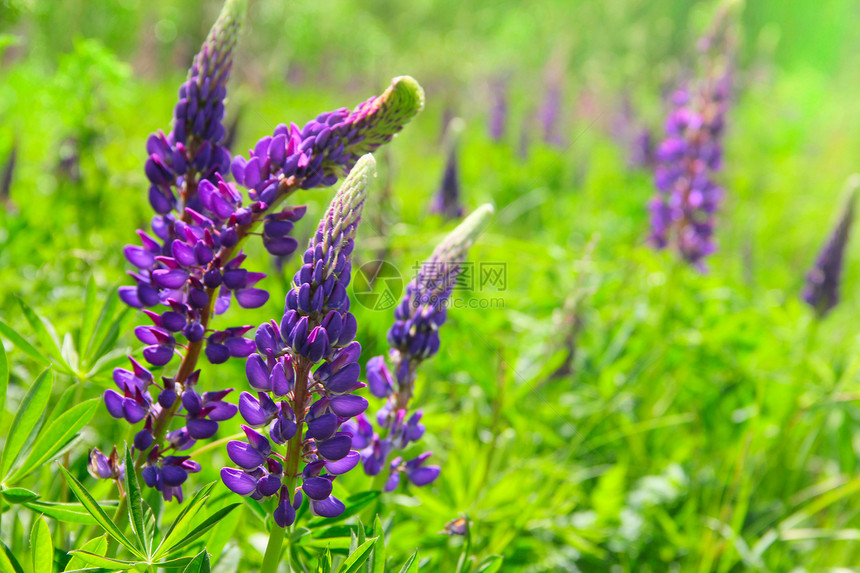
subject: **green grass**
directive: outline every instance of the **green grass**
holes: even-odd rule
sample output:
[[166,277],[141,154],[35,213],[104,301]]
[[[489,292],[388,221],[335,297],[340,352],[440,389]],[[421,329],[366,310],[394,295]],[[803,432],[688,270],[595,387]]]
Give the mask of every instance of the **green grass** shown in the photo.
[[[859,563],[860,339],[858,332],[860,254],[855,241],[848,247],[841,305],[819,325],[799,299],[804,275],[836,217],[844,182],[857,168],[860,155],[856,20],[848,2],[827,2],[823,9],[752,1],[744,15],[741,90],[730,112],[723,182],[728,194],[717,227],[718,250],[704,275],[648,248],[646,204],[653,192],[650,173],[628,169],[624,152],[606,133],[623,85],[648,123],[661,125],[660,87],[690,58],[690,44],[709,18],[712,4],[606,2],[604,6],[546,0],[532,10],[521,4],[422,2],[407,7],[397,2],[298,4],[293,15],[261,0],[251,14],[258,33],[247,34],[227,113],[243,110],[237,150],[244,150],[281,120],[302,123],[325,109],[361,102],[401,72],[413,75],[427,87],[427,109],[379,156],[381,185],[390,182],[390,203],[372,202],[356,248],[359,261],[372,260],[383,246],[406,277],[452,225],[426,213],[445,158],[438,139],[442,117],[449,108],[467,119],[460,159],[466,210],[491,201],[498,215],[469,257],[473,262],[505,264],[506,289],[474,289],[457,295],[495,308],[456,308],[441,332],[442,352],[420,370],[417,397],[428,430],[422,445],[444,469],[437,483],[388,497],[381,513],[396,570],[416,548],[428,571],[455,571],[465,540],[437,534],[450,520],[466,514],[472,521],[470,554],[505,556],[501,571],[821,571]],[[145,137],[167,123],[182,71],[171,67],[171,54],[202,34],[174,1],[148,11],[103,1],[95,4],[121,17],[122,29],[86,23],[90,8],[76,4],[75,33],[94,38],[65,46],[66,36],[47,34],[58,17],[38,1],[3,26],[22,39],[0,69],[0,159],[17,139],[19,153],[10,203],[0,214],[0,319],[42,350],[17,301],[18,296],[75,341],[82,330],[87,283],[93,276],[100,306],[126,278],[121,249],[150,218],[143,167]],[[534,142],[525,158],[518,153],[520,127],[541,99],[541,69],[564,32],[569,39],[563,128],[573,143],[564,150]],[[246,506],[233,513],[206,538],[217,571],[255,570],[266,543],[262,524]],[[268,270],[272,301],[257,311],[230,310],[220,323],[257,324],[279,315],[294,263],[280,276],[259,244],[249,244],[249,267]],[[508,137],[497,144],[486,137],[485,82],[500,73],[515,74]],[[101,409],[64,460],[83,479],[87,450],[129,440],[128,428]],[[7,436],[18,404],[42,369],[38,361],[7,342],[11,379],[0,435]],[[111,384],[108,369],[92,377],[57,372],[51,403],[97,397]],[[355,306],[365,358],[384,353],[391,314]],[[36,511],[5,505],[0,538],[15,553],[25,554]],[[50,463],[20,482],[51,502],[71,499]],[[245,388],[242,360],[203,369],[204,386]],[[152,30],[153,18],[171,19],[180,39],[159,44],[148,63],[136,48]],[[296,235],[305,238],[331,196],[322,189],[297,197],[310,208]],[[48,519],[57,549],[80,548],[90,528],[63,528]],[[227,458],[222,447],[201,454],[204,471],[191,477],[196,486],[212,481]],[[56,166],[72,137],[78,145],[80,178],[70,177]],[[369,480],[358,470],[336,482],[336,495],[365,491]],[[130,330],[144,317],[127,314],[116,348],[141,351]],[[96,499],[117,499],[109,484],[86,478]],[[564,341],[575,323],[576,337],[569,372],[555,375],[569,354]],[[218,484],[213,509],[235,500]],[[307,546],[315,559],[329,542],[312,537]],[[596,110],[585,112],[583,92],[596,97]],[[239,429],[227,422],[217,438]]]

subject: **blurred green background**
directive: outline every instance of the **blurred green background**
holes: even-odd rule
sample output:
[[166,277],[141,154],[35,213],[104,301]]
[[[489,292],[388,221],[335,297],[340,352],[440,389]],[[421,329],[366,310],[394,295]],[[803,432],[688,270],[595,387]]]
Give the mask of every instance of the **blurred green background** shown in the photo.
[[[371,201],[356,256],[370,261],[383,251],[406,276],[453,224],[427,212],[444,166],[443,128],[448,117],[462,117],[466,126],[459,156],[465,209],[492,201],[498,214],[470,257],[506,265],[506,290],[463,293],[470,300],[501,299],[503,308],[451,310],[440,353],[420,373],[418,398],[428,430],[425,440],[444,470],[436,484],[395,495],[388,506],[391,550],[399,563],[418,547],[429,571],[454,571],[463,540],[435,533],[463,513],[472,520],[472,554],[504,554],[503,571],[821,571],[860,564],[860,342],[857,328],[860,245],[848,245],[841,305],[819,326],[799,298],[805,274],[836,217],[845,180],[858,169],[860,154],[860,4],[851,1],[793,2],[750,0],[742,9],[735,99],[729,112],[724,171],[719,175],[727,193],[716,231],[719,247],[705,275],[674,263],[671,253],[654,253],[646,244],[651,173],[628,165],[628,142],[615,128],[628,104],[636,124],[660,136],[667,92],[695,67],[695,43],[713,17],[717,3],[667,0],[535,1],[254,0],[231,78],[227,123],[237,120],[237,154],[282,122],[303,123],[329,108],[353,105],[382,90],[395,75],[411,74],[426,88],[426,110],[380,153],[379,201]],[[0,212],[0,319],[37,344],[15,297],[21,297],[54,325],[60,337],[78,334],[87,281],[93,276],[103,302],[127,276],[121,250],[150,219],[143,166],[147,134],[168,127],[179,84],[221,5],[218,1],[0,0],[0,162],[17,154],[8,195]],[[272,300],[258,311],[230,310],[224,322],[255,324],[279,315],[294,264],[280,272],[258,244],[250,244],[251,267],[267,271]],[[235,512],[225,547],[242,561],[221,563],[222,571],[253,570],[260,559],[260,524]],[[120,443],[127,430],[101,410],[72,453],[71,462],[82,471],[87,449]],[[391,314],[357,308],[365,358],[384,352]],[[36,360],[7,344],[13,375],[6,407],[11,413],[39,369]],[[553,88],[562,95],[554,127],[563,144],[545,143],[537,113]],[[106,375],[59,375],[56,393],[78,382],[83,396],[96,396],[112,383]],[[245,388],[241,361],[203,371],[207,384]],[[298,196],[310,209],[297,234],[305,238],[331,195],[322,189]],[[3,521],[2,537],[11,547],[25,538],[32,516],[21,510]],[[495,142],[487,132],[492,102],[502,92],[509,100],[504,136]],[[140,348],[130,329],[143,318],[126,312],[120,323],[118,353]],[[48,467],[29,486],[51,500],[60,487]],[[208,451],[198,483],[214,479],[226,455]],[[366,480],[357,470],[337,487],[361,492]],[[90,482],[106,498],[116,493]]]

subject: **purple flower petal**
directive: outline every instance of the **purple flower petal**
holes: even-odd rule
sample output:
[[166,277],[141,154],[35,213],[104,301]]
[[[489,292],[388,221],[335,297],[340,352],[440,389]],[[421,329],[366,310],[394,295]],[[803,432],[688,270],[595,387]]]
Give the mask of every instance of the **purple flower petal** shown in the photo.
[[333,475],[341,475],[346,473],[353,469],[360,461],[361,457],[357,451],[350,451],[345,457],[340,460],[334,461],[327,461],[325,467],[327,472]]
[[303,480],[302,489],[303,491],[310,499],[319,501],[327,499],[331,495],[332,489],[332,481],[323,477],[311,477]]
[[421,487],[429,484],[436,480],[439,477],[441,470],[439,466],[424,466],[408,472],[406,477],[415,485]]
[[236,493],[243,496],[248,496],[257,488],[257,480],[243,471],[231,468],[222,468],[220,473],[222,480],[227,488]]
[[344,504],[339,500],[333,496],[329,496],[327,499],[319,501],[315,500],[311,500],[310,505],[312,513],[318,516],[331,518],[339,516],[344,512],[345,508]]
[[355,395],[342,395],[333,397],[330,402],[330,407],[334,413],[343,418],[350,418],[362,413],[366,410],[369,404],[365,398]]
[[207,419],[188,419],[187,424],[188,432],[190,436],[196,439],[207,439],[213,436],[218,430],[218,424],[216,421]]
[[248,444],[238,441],[230,441],[227,446],[228,455],[232,461],[242,468],[251,470],[259,467],[265,460],[265,456],[257,450]]

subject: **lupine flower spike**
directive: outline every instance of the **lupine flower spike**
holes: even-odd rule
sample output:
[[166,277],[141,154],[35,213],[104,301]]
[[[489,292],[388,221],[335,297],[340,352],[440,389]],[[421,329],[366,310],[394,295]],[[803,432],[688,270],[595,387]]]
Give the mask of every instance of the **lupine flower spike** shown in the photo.
[[856,175],[849,180],[850,189],[846,203],[837,224],[806,277],[806,284],[802,294],[803,300],[813,308],[818,319],[825,317],[837,304],[839,300],[840,280],[845,252],[854,218],[857,190],[860,185],[860,176]]
[[359,463],[360,454],[352,449],[352,435],[341,426],[348,420],[364,412],[368,404],[367,400],[352,393],[366,385],[359,382],[361,346],[355,339],[357,327],[346,292],[351,276],[351,256],[368,186],[377,173],[373,156],[367,155],[360,159],[334,198],[303,256],[303,263],[286,298],[285,312],[279,323],[273,320],[258,327],[255,338],[257,352],[246,359],[246,374],[253,393],[243,391],[238,408],[247,425],[242,425],[247,441],[232,441],[227,446],[228,456],[238,468],[222,468],[220,477],[232,492],[258,500],[278,496],[272,515],[276,524],[283,528],[291,525],[304,496],[308,497],[312,514],[334,518],[345,510],[344,504],[332,494],[332,483]]
[[[274,255],[289,255],[299,246],[290,235],[294,224],[305,214],[304,206],[282,207],[285,200],[299,190],[333,185],[364,155],[389,141],[423,106],[423,91],[411,77],[397,77],[383,94],[369,99],[351,111],[345,108],[322,114],[301,128],[294,124],[277,126],[272,136],[262,137],[246,157],[232,157],[225,146],[224,105],[233,52],[246,8],[246,0],[228,0],[196,58],[180,91],[170,133],[154,133],[147,142],[146,174],[151,184],[149,198],[156,215],[152,221],[152,234],[138,229],[141,245],[128,245],[123,252],[137,271],[130,273],[136,284],[119,288],[119,297],[130,306],[142,309],[153,324],[135,328],[136,337],[145,344],[143,359],[155,368],[167,366],[177,355],[182,359],[174,376],[161,376],[161,382],[133,358],[131,370],[117,369],[113,375],[119,389],[105,392],[105,403],[111,415],[142,426],[134,439],[135,467],[145,483],[162,491],[166,499],[182,498],[181,485],[188,473],[198,471],[200,467],[186,456],[168,455],[191,448],[196,440],[212,438],[221,423],[236,414],[236,406],[223,401],[231,389],[197,393],[197,361],[202,354],[213,364],[253,355],[257,344],[245,336],[253,327],[239,325],[216,330],[209,325],[213,316],[223,314],[234,300],[242,308],[257,308],[268,302],[269,292],[256,286],[266,275],[245,269],[241,245],[249,236],[260,234],[265,248]],[[185,417],[182,427],[172,428],[173,417]],[[247,205],[241,187],[245,188],[250,201]],[[150,387],[157,387],[155,399]]]
[[430,206],[430,211],[450,219],[462,217],[463,211],[461,200],[461,192],[458,163],[459,141],[465,124],[461,118],[453,118],[448,124],[445,142],[447,159],[440,188],[435,195]]
[[376,356],[367,362],[367,384],[371,395],[387,401],[375,417],[379,430],[375,432],[371,421],[361,414],[346,424],[353,436],[353,447],[360,449],[363,466],[366,474],[384,479],[383,491],[391,491],[399,485],[401,473],[415,486],[424,486],[434,481],[441,474],[439,466],[424,464],[433,453],[426,452],[408,461],[399,456],[389,461],[387,456],[395,450],[401,450],[422,437],[425,429],[421,421],[423,413],[420,409],[408,414],[409,403],[413,395],[417,367],[438,352],[440,346],[439,329],[446,320],[446,307],[457,277],[468,251],[490,219],[493,212],[492,206],[486,203],[468,217],[439,244],[429,259],[422,264],[416,276],[407,286],[407,293],[395,310],[395,321],[388,334],[390,369],[383,356]]
[[723,190],[714,180],[714,176],[722,167],[722,141],[725,125],[725,118],[731,97],[732,61],[735,44],[728,10],[722,10],[716,19],[713,29],[699,43],[704,72],[699,81],[689,86],[678,89],[671,98],[672,110],[665,124],[666,137],[658,147],[656,153],[655,184],[659,193],[650,203],[651,219],[651,243],[660,250],[668,246],[677,250],[682,259],[702,270],[706,269],[702,260],[716,249],[713,240],[716,213],[722,200]]

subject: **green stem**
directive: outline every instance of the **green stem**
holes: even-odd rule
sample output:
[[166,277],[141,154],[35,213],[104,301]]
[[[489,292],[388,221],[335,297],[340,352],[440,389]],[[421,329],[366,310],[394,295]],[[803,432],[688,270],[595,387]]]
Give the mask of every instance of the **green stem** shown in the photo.
[[276,573],[280,557],[282,551],[282,547],[285,536],[285,529],[273,522],[272,525],[268,542],[261,568],[261,573]]
[[[303,457],[303,428],[308,392],[307,381],[312,365],[306,358],[298,358],[295,362],[295,377],[296,383],[291,402],[291,406],[296,416],[296,432],[287,444],[287,452],[284,471],[283,485],[287,488],[288,501],[292,504],[293,492],[298,474],[298,466]],[[273,521],[268,542],[261,567],[260,573],[276,573],[287,528],[281,528]],[[291,548],[288,542],[287,547],[287,558],[288,570],[291,570]]]

